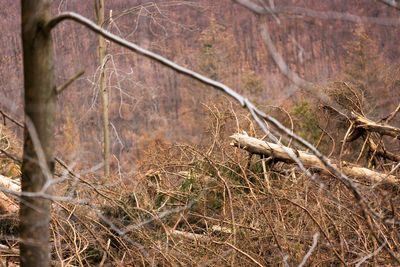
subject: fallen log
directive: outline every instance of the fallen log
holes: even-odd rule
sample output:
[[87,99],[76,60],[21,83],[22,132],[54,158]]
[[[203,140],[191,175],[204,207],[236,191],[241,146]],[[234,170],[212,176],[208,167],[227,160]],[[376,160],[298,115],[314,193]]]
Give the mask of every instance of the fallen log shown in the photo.
[[[2,192],[0,192],[0,211],[4,212],[5,213],[13,213],[17,212],[19,208],[17,203],[13,198],[6,194]],[[20,186],[17,181],[14,180],[9,178],[2,175],[0,175],[0,187],[8,189],[13,191],[20,192],[21,190]]]
[[[285,149],[291,150],[296,157],[302,162],[305,167],[316,169],[326,173],[329,173],[328,169],[324,166],[320,160],[314,155],[304,151],[298,151],[294,149],[280,145],[263,141],[243,134],[235,134],[230,137],[234,140],[231,145],[241,148],[251,153],[260,155],[271,156],[277,160],[289,163],[296,163],[288,154]],[[357,166],[343,161],[341,171],[347,175],[352,177],[363,178],[371,182],[377,182],[398,183],[399,179],[393,175],[388,175],[362,167]],[[340,169],[336,162],[331,161],[334,167]]]
[[0,176],[0,187],[1,187],[18,192],[21,190],[19,183],[19,182],[5,176],[1,175]]
[[352,113],[352,118],[351,118],[355,124],[356,129],[357,128],[361,128],[367,131],[372,132],[376,132],[382,135],[386,135],[400,140],[400,129],[389,125],[384,123],[377,123],[362,116],[358,114],[354,113]]

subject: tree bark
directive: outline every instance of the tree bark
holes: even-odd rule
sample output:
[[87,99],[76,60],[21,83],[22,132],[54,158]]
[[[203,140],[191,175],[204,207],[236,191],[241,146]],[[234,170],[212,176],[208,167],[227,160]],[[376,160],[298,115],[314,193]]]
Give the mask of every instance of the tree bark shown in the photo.
[[[235,141],[231,144],[252,153],[269,156],[273,156],[277,160],[289,163],[295,163],[282,146],[272,143],[267,142],[241,134],[235,134],[230,137]],[[395,176],[382,173],[370,170],[370,169],[352,165],[343,161],[343,166],[341,169],[346,175],[365,179],[370,182],[380,182],[397,183],[400,181]],[[314,168],[326,173],[330,173],[317,157],[304,151],[297,151],[287,147],[286,149],[292,150],[294,155],[302,162],[305,167]],[[334,163],[333,166],[339,169],[338,165]]]
[[[44,27],[50,19],[50,0],[21,0],[23,59],[25,114],[25,125],[30,125],[24,129],[24,147],[22,169],[21,188],[23,192],[40,192],[47,179],[49,179],[54,170],[54,160],[53,156],[54,144],[54,132],[56,97],[53,68],[53,48],[51,34]],[[21,266],[27,267],[40,266],[45,267],[50,265],[49,225],[50,219],[50,200],[41,198],[23,196],[20,203],[20,258]],[[51,172],[45,175],[44,168]]]
[[[105,63],[105,58],[106,50],[105,46],[104,37],[99,34],[98,37],[98,51],[100,70],[100,82],[99,80],[102,108],[102,121],[103,143],[103,149],[104,171],[104,176],[108,177],[110,173],[110,149],[109,126],[108,107],[109,103],[108,94],[105,81],[105,69],[104,71]],[[95,7],[97,23],[100,27],[103,27],[104,21],[104,12],[105,8],[104,4],[104,0],[95,0]]]
[[386,135],[400,140],[400,128],[397,128],[384,123],[377,123],[362,116],[358,114],[354,113],[352,113],[352,118],[351,118],[354,122],[357,128],[361,128],[365,130],[366,131],[372,132],[376,132],[382,135]]

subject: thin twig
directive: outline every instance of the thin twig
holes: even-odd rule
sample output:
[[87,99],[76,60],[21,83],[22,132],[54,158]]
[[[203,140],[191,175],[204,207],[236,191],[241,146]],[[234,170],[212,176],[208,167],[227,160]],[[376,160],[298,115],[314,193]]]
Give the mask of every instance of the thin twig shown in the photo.
[[252,261],[257,265],[261,267],[262,267],[264,266],[247,253],[240,249],[230,243],[226,242],[222,243],[220,242],[214,241],[214,243],[219,244],[227,245],[229,246],[240,253],[248,258]]
[[400,3],[398,1],[394,0],[377,0],[381,2],[382,2],[382,3],[394,8],[400,10]]
[[1,109],[0,112],[2,115],[4,117],[8,119],[17,125],[23,128],[24,127],[22,123],[14,119],[9,115],[3,111]]
[[380,247],[370,254],[366,255],[363,259],[356,264],[355,267],[360,267],[362,263],[363,263],[370,258],[378,254],[383,248],[384,247],[386,246],[387,242],[387,240],[385,240],[383,244]]
[[[275,7],[271,8],[265,5],[260,6],[251,1],[247,0],[232,0],[242,5],[256,13],[264,15],[271,14],[297,15],[301,20],[305,16],[323,20],[338,20],[347,21],[355,23],[372,24],[391,26],[400,25],[400,20],[396,18],[390,18],[368,17],[358,16],[353,14],[349,14],[340,12],[330,11],[320,11],[308,9],[300,7],[290,6],[285,6]],[[392,0],[378,0],[384,2],[395,2]]]
[[306,255],[304,257],[302,261],[298,266],[299,267],[303,267],[306,262],[311,255],[315,249],[317,245],[319,234],[320,233],[315,233],[313,236],[313,243]]
[[66,82],[62,85],[56,89],[56,94],[58,95],[60,94],[70,85],[77,79],[85,73],[85,72],[86,71],[82,70],[80,71],[74,75]]
[[178,72],[193,78],[201,82],[214,87],[218,89],[223,91],[229,95],[234,98],[244,106],[244,101],[243,97],[233,90],[227,86],[221,83],[208,78],[200,74],[190,70],[175,63],[157,54],[143,48],[105,30],[100,27],[95,23],[84,17],[76,13],[72,12],[64,12],[50,20],[46,26],[47,30],[50,30],[63,20],[69,19],[77,22],[87,27],[93,31],[126,48],[147,57],[152,59],[164,65],[173,69]]

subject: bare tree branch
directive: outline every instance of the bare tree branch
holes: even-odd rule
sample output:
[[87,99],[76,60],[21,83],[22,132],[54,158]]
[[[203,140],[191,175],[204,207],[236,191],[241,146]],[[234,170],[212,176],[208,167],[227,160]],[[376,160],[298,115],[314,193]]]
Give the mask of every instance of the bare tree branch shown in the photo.
[[389,116],[385,121],[387,123],[388,123],[397,115],[400,110],[400,102],[397,107]]
[[[24,127],[22,123],[18,121],[13,118],[8,114],[6,113],[2,110],[0,110],[0,115],[1,113],[3,117],[3,121],[5,117],[6,118],[13,122],[14,123],[18,126],[23,128]],[[5,120],[4,123],[5,125]]]
[[214,241],[214,243],[218,244],[227,245],[229,246],[240,253],[241,254],[245,256],[258,266],[262,266],[260,267],[264,266],[250,255],[244,251],[231,244],[227,242],[225,242],[223,243]]
[[311,255],[315,249],[317,245],[319,236],[319,233],[315,233],[313,236],[313,243],[306,255],[304,257],[302,261],[298,266],[299,267],[300,267],[304,266],[306,262]]
[[397,128],[384,123],[377,123],[362,116],[358,114],[352,113],[352,119],[355,123],[356,127],[358,127],[366,130],[367,131],[380,133],[382,135],[387,135],[400,140],[400,128]]
[[[60,22],[66,19],[71,19],[87,27],[97,33],[101,34],[110,40],[120,45],[156,61],[178,72],[221,90],[239,102],[243,107],[247,107],[258,124],[268,136],[272,136],[261,118],[270,123],[286,135],[291,137],[295,140],[309,149],[322,163],[332,174],[351,190],[364,214],[372,214],[377,218],[384,222],[382,218],[369,207],[368,203],[359,190],[359,186],[331,163],[330,160],[323,155],[313,146],[308,142],[293,133],[274,118],[257,109],[251,102],[222,83],[217,82],[195,72],[181,66],[161,56],[123,39],[100,28],[93,22],[82,16],[72,12],[66,12],[52,19],[45,27],[49,30],[54,27]],[[304,87],[304,89],[312,93],[316,93],[325,103],[330,103],[329,98],[310,83],[303,80],[289,70],[284,61],[280,58],[280,67],[287,75],[291,79]],[[287,152],[292,159],[302,167],[302,164],[293,152],[288,150]],[[347,114],[348,110],[344,110],[340,107],[332,104],[330,105],[338,108],[338,112]],[[302,170],[315,181],[317,181],[308,170],[303,167]],[[119,233],[120,234],[125,234],[126,230]],[[265,37],[269,37],[267,30],[266,33]],[[275,60],[279,58],[275,54]],[[279,143],[275,137],[275,141]]]
[[[366,203],[364,199],[358,190],[358,185],[339,170],[323,155],[308,142],[293,133],[285,127],[278,121],[259,110],[248,100],[227,86],[181,66],[161,56],[119,37],[109,32],[104,30],[88,19],[80,15],[73,12],[64,12],[49,21],[45,27],[49,30],[56,26],[60,22],[67,19],[73,20],[87,27],[95,32],[103,35],[103,36],[120,45],[156,61],[178,72],[193,78],[203,83],[214,87],[224,92],[235,99],[244,107],[248,108],[254,118],[267,135],[271,135],[268,130],[259,118],[260,117],[269,122],[281,131],[309,149],[312,153],[318,157],[321,161],[334,176],[339,178],[344,184],[350,188],[363,205],[365,212],[369,207],[365,207]],[[301,85],[307,90],[317,94],[325,103],[331,103],[329,98],[310,83],[298,77],[295,73],[291,72],[279,54],[275,53],[275,57],[281,68],[292,80]],[[292,152],[288,150],[287,152],[300,167],[302,164]],[[341,108],[334,103],[329,106],[338,107],[338,112],[344,115],[340,110],[346,113],[349,112]],[[312,174],[303,167],[307,175],[313,178]],[[271,48],[276,49],[270,40]],[[268,38],[268,32],[265,32]]]
[[[323,20],[340,20],[347,21],[355,23],[372,24],[382,25],[387,26],[395,26],[400,25],[400,18],[390,18],[368,17],[359,16],[352,14],[348,14],[340,12],[330,11],[324,11],[324,12],[298,7],[291,6],[287,7],[282,6],[278,7],[259,6],[253,2],[246,0],[232,0],[244,6],[254,12],[261,15],[272,14],[299,15],[310,17]],[[383,2],[386,0],[380,0]]]
[[333,108],[337,112],[345,117],[349,117],[349,111],[348,111],[340,106],[335,102],[330,99],[325,93],[311,83],[299,77],[297,74],[290,70],[286,63],[281,56],[273,43],[269,34],[267,25],[264,19],[260,26],[261,35],[272,57],[279,68],[283,74],[297,86],[317,97],[321,101],[325,104]]
[[382,249],[383,248],[387,245],[387,240],[385,240],[383,244],[380,247],[370,254],[367,255],[360,261],[354,266],[359,267],[360,267],[362,263],[363,263],[370,258],[378,254]]
[[393,7],[399,10],[400,10],[400,2],[399,2],[395,0],[377,0],[383,3],[384,4],[389,5],[387,6]]
[[[253,116],[265,132],[265,125],[262,124],[257,116],[258,115],[271,123],[280,130],[289,136],[292,136],[295,140],[309,149],[313,154],[319,158],[324,165],[330,170],[332,174],[344,184],[347,188],[351,190],[358,202],[362,211],[363,217],[367,222],[369,218],[369,214],[373,215],[385,224],[389,224],[392,222],[385,220],[371,208],[363,195],[359,192],[359,186],[342,172],[333,166],[331,162],[314,147],[303,139],[292,133],[278,121],[274,118],[268,116],[264,113],[258,110],[256,114],[254,107],[246,98],[246,105],[251,112]],[[284,61],[280,56],[270,38],[266,26],[261,29],[262,35],[264,32],[264,39],[269,49],[273,56],[276,63],[285,75],[294,82],[296,81],[298,86],[303,85],[305,90],[312,93],[315,92],[322,101],[327,100],[327,96],[323,94],[322,100],[318,90],[313,90],[316,88],[310,87],[308,83],[302,83],[302,80],[297,79],[298,76],[290,71]],[[344,116],[350,113],[339,106],[338,112]],[[400,259],[395,255],[389,251],[390,256],[397,262],[399,263]],[[371,230],[375,237],[376,237],[376,233]],[[383,243],[380,239],[376,239],[382,244]],[[241,0],[247,3],[249,1]],[[272,53],[275,49],[276,53]],[[338,105],[334,105],[335,109]],[[339,110],[344,112],[339,112]],[[308,176],[310,175],[306,172]]]
[[56,89],[56,93],[57,95],[61,94],[63,90],[64,90],[70,85],[77,79],[84,74],[84,72],[86,71],[82,70],[80,71],[74,75],[66,82],[62,85]]
[[60,22],[67,19],[73,20],[87,27],[93,31],[126,48],[147,57],[152,59],[166,66],[171,68],[176,71],[185,75],[193,78],[203,83],[223,91],[241,103],[242,106],[244,106],[244,99],[237,93],[224,84],[218,82],[208,78],[200,74],[190,70],[175,63],[163,57],[126,40],[103,29],[88,19],[76,13],[72,12],[64,12],[52,19],[46,26],[47,30],[49,30],[56,26]]

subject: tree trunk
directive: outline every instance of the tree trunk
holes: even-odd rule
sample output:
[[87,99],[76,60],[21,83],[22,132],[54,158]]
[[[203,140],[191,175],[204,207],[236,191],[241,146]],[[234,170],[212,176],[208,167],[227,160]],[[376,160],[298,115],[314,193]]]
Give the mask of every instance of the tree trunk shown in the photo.
[[[23,192],[39,192],[50,177],[54,169],[53,149],[55,144],[54,139],[54,130],[56,98],[53,68],[53,48],[51,34],[42,27],[50,20],[50,0],[21,0],[23,57],[24,76],[25,122],[24,141],[21,187]],[[50,219],[50,201],[41,197],[21,197],[20,208],[20,256],[21,266],[40,266],[45,267],[50,265],[49,225]],[[49,171],[46,177],[44,169]]]
[[[262,155],[271,156],[277,160],[289,163],[295,163],[293,159],[288,154],[285,149],[292,151],[295,156],[302,162],[305,167],[317,169],[328,174],[329,171],[316,156],[304,151],[298,151],[288,147],[284,147],[280,145],[263,141],[243,134],[235,134],[230,137],[235,141],[231,144],[252,153]],[[342,162],[343,167],[341,169],[342,172],[349,176],[361,179],[365,179],[370,182],[384,182],[396,184],[400,181],[395,175],[388,175],[355,165],[351,165],[350,163]],[[340,169],[337,163],[331,162],[334,167]]]
[[[102,108],[102,121],[103,143],[103,149],[104,171],[104,176],[108,177],[110,173],[110,146],[109,129],[108,106],[109,105],[108,94],[105,81],[105,73],[104,69],[106,62],[104,62],[105,58],[106,50],[104,43],[104,37],[99,34],[98,37],[99,44],[98,45],[98,51],[100,70],[100,89]],[[104,4],[104,0],[95,0],[95,8],[97,23],[100,27],[103,27],[104,21],[104,12],[105,8]]]

